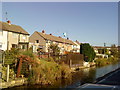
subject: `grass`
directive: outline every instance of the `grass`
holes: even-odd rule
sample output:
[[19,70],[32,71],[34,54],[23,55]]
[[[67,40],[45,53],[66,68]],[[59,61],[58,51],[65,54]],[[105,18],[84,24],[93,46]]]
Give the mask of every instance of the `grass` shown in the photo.
[[36,59],[41,63],[39,64],[35,67],[33,67],[30,75],[28,79],[30,83],[35,84],[52,84],[57,80],[60,78],[68,78],[69,77],[71,72],[70,71],[69,67],[63,63],[60,65],[56,63],[53,61],[49,61],[49,62],[43,59]]
[[107,58],[109,59],[105,58],[96,59],[95,62],[97,66],[102,66],[107,65],[112,63],[116,63],[118,60],[118,58],[112,57]]

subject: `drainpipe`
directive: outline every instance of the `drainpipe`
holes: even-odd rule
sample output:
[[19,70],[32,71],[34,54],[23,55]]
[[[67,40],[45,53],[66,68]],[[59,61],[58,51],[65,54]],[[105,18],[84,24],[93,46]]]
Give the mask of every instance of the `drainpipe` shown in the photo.
[[9,34],[8,36],[9,32],[7,32],[7,50],[9,50],[9,42],[8,38]]
[[20,34],[19,32],[18,39],[18,49],[19,47],[20,38]]

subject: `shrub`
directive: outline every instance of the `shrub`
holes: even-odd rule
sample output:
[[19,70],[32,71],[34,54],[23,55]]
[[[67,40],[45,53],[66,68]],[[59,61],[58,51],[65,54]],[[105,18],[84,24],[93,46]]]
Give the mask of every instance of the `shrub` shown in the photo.
[[62,78],[67,78],[71,76],[70,72],[71,73],[69,66],[63,63],[61,65],[61,74]]
[[67,78],[70,73],[69,66],[68,68],[65,64],[59,65],[54,62],[49,62],[42,60],[40,60],[41,64],[40,62],[39,66],[35,67],[33,67],[29,77],[29,79],[28,77],[29,83],[33,83],[36,84],[34,83],[45,84],[52,84],[58,79],[62,77]]
[[35,59],[35,55],[33,54],[32,50],[28,50],[21,52],[21,55],[25,55],[28,56],[33,60]]
[[[2,67],[2,80],[5,81],[6,81],[7,75],[7,67],[3,66],[5,67]],[[9,77],[10,81],[12,79],[14,79],[15,75],[14,77],[15,74],[13,69],[9,69]]]
[[88,44],[90,43],[83,43],[85,44],[81,44],[80,47],[80,53],[84,55],[84,60],[87,62],[92,62],[94,59],[96,55],[93,48]]
[[114,63],[118,61],[118,59],[114,57],[110,57],[107,59],[108,58],[104,58],[96,59],[95,62],[97,66],[101,66],[109,64]]

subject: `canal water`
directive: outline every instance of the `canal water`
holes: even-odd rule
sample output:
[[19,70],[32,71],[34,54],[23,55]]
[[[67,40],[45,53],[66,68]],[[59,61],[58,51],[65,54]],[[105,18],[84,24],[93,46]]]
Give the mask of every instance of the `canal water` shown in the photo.
[[90,83],[94,82],[97,78],[101,77],[110,72],[117,69],[118,68],[120,68],[120,62],[117,63],[105,66],[99,67],[95,67],[95,66],[93,67],[82,69],[73,73],[72,72],[72,77],[69,79],[61,80],[61,79],[56,82],[55,84],[50,86],[50,85],[45,86],[37,85],[31,85],[33,86],[29,85],[31,86],[25,85],[27,86],[23,85],[25,86],[14,87],[10,89],[14,89],[13,88],[16,90],[17,89],[24,88],[24,90],[27,90],[29,88],[75,88],[85,83]]

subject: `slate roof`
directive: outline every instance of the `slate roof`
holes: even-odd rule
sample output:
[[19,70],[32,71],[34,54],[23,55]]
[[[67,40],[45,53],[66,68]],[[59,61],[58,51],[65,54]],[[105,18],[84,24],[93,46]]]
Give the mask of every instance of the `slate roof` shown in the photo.
[[69,44],[76,45],[73,41],[60,37],[54,36],[52,35],[39,32],[36,31],[39,35],[43,37],[44,39],[58,42],[65,43]]
[[7,31],[19,33],[28,35],[30,34],[26,31],[20,26],[12,24],[10,25],[6,22],[1,22],[0,20],[0,29]]

